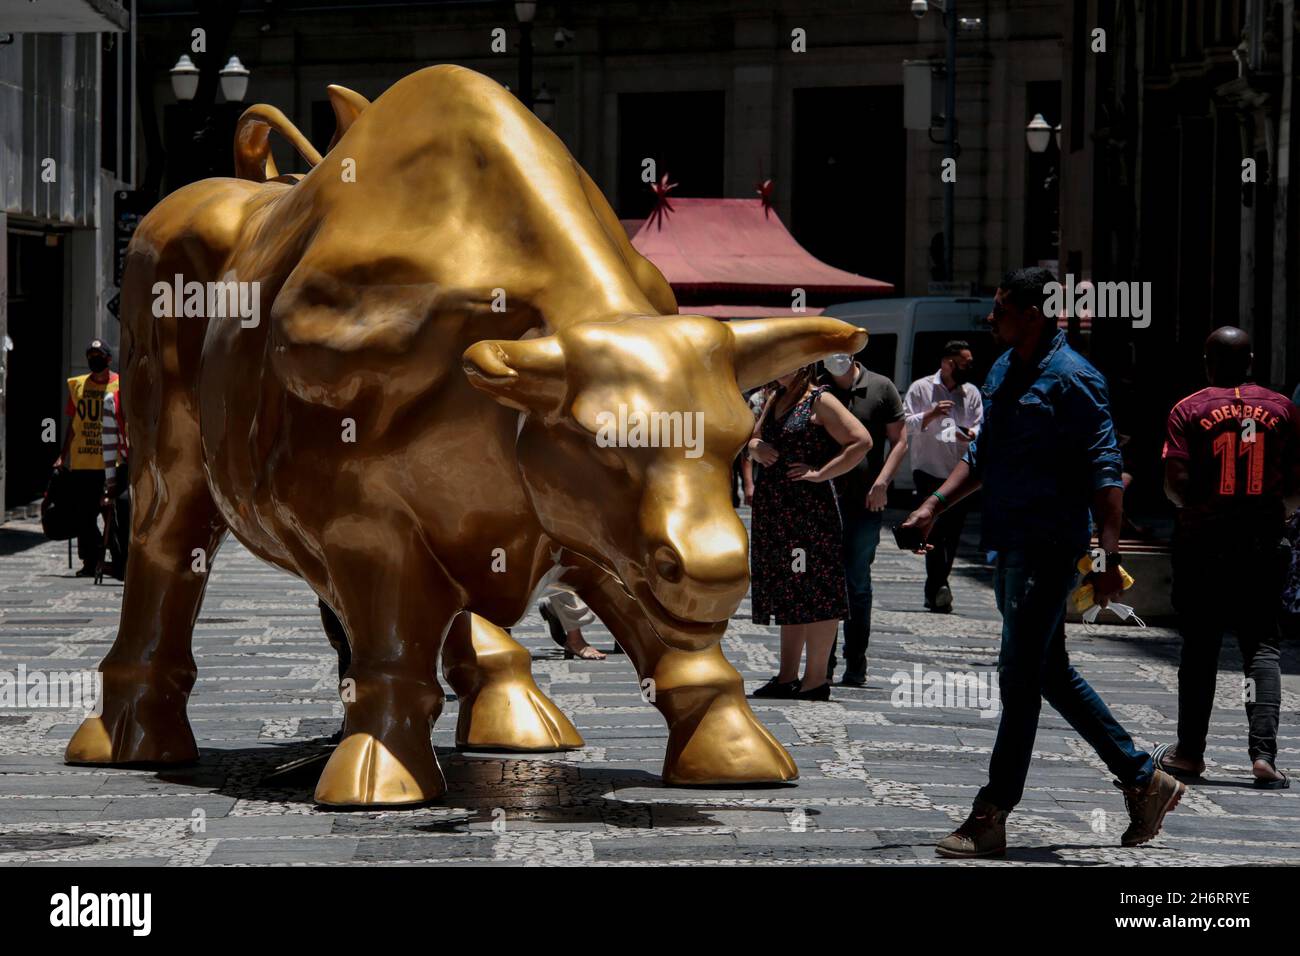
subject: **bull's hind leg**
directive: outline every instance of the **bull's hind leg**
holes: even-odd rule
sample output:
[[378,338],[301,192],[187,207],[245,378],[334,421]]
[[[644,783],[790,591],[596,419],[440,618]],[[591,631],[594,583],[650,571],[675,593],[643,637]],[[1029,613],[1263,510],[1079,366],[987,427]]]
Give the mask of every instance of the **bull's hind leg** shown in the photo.
[[443,672],[459,698],[456,746],[472,749],[540,752],[576,749],[584,745],[583,738],[565,715],[539,690],[531,674],[531,655],[504,631],[478,615],[463,611],[451,624],[443,650]]
[[227,530],[208,492],[201,467],[197,462],[197,436],[173,460],[166,474],[144,452],[133,459],[133,525],[119,630],[113,646],[100,667],[103,683],[100,714],[85,719],[68,744],[64,759],[73,764],[166,764],[193,761],[198,751],[185,709],[197,673],[190,642],[214,555]]
[[730,785],[786,782],[798,777],[798,769],[785,749],[755,717],[744,694],[743,681],[716,645],[700,652],[671,649],[660,641],[638,606],[611,576],[582,561],[580,568],[565,573],[565,580],[601,619],[630,658],[642,682],[643,692],[663,715],[669,725],[669,740],[662,773],[663,782],[676,785]]
[[445,781],[432,745],[431,730],[445,699],[436,675],[439,645],[447,625],[460,609],[454,590],[429,554],[417,530],[389,519],[362,516],[337,521],[327,533],[325,553],[333,594],[330,601],[348,636],[352,658],[340,689],[345,715],[342,739],[320,775],[314,799],[324,806],[347,807],[410,805],[429,801],[445,793]]

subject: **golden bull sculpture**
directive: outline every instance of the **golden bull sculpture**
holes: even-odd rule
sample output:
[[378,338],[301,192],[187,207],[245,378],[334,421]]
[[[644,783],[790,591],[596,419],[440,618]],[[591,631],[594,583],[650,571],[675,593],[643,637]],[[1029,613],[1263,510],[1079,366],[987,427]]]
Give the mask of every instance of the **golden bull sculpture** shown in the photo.
[[[578,731],[532,682],[529,654],[501,630],[522,618],[536,589],[551,581],[574,589],[613,631],[670,727],[662,779],[671,784],[746,784],[794,780],[797,767],[747,706],[741,679],[717,646],[748,585],[747,538],[729,499],[730,468],[754,424],[741,392],[833,352],[857,352],[867,333],[828,318],[776,319],[732,324],[678,313],[666,280],[632,246],[604,197],[556,136],[495,81],[463,68],[440,66],[416,72],[370,103],[351,91],[330,87],[339,130],[323,159],[273,107],[252,106],[237,127],[236,178],[199,181],[169,195],[142,221],[129,247],[123,290],[123,402],[130,433],[134,514],[120,631],[103,664],[103,714],[86,719],[67,746],[66,760],[79,764],[169,764],[197,758],[185,705],[197,674],[190,641],[214,554],[228,532],[263,559],[305,580],[339,618],[351,648],[342,739],[323,769],[314,797],[325,806],[390,806],[425,802],[446,790],[429,732],[444,703],[437,663],[460,698],[458,745],[539,752],[581,747]],[[702,412],[699,454],[672,447],[621,447],[596,441],[601,421],[622,406],[633,412]],[[185,315],[164,289],[182,283],[236,282],[251,293],[252,316]],[[267,141],[274,128],[315,165],[305,176],[276,176]]]

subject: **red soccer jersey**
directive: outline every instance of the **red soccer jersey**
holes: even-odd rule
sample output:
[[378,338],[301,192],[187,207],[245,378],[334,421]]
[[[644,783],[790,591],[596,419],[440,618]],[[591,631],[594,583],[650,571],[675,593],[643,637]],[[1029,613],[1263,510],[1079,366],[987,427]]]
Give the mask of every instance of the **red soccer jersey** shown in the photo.
[[1300,412],[1287,397],[1252,383],[1234,387],[1209,387],[1193,394],[1176,404],[1169,415],[1163,457],[1186,459],[1190,477],[1182,519],[1193,527],[1218,516],[1229,522],[1249,521],[1249,529],[1280,527],[1284,512],[1282,498],[1300,448]]

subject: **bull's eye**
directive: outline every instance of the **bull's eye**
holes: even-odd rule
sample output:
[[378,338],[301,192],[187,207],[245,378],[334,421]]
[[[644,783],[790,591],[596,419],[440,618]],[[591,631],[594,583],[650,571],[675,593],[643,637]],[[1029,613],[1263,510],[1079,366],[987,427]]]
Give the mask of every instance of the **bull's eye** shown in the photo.
[[656,549],[654,557],[655,567],[658,577],[668,583],[676,583],[681,579],[683,571],[681,561],[675,550],[665,544]]

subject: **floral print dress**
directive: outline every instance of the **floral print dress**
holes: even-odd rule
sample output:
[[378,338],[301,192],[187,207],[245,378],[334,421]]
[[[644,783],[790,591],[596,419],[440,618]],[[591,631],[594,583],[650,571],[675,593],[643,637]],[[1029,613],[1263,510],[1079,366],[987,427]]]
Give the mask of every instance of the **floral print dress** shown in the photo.
[[841,518],[832,482],[815,482],[787,478],[788,465],[799,461],[816,470],[838,454],[840,446],[824,427],[812,420],[816,397],[828,389],[824,385],[811,391],[778,419],[770,410],[759,437],[778,451],[779,458],[771,467],[754,463],[755,476],[751,534],[752,611],[754,623],[801,624],[848,617],[848,612]]

